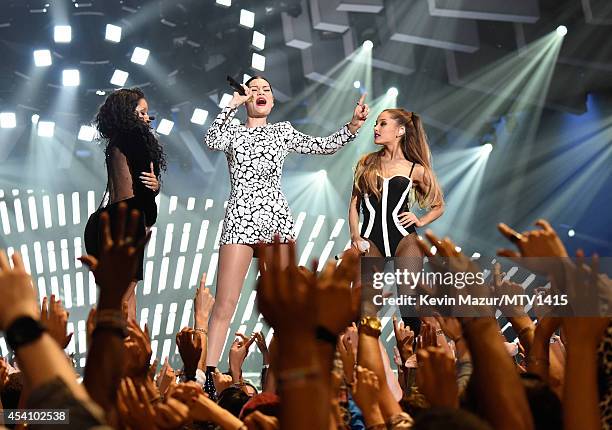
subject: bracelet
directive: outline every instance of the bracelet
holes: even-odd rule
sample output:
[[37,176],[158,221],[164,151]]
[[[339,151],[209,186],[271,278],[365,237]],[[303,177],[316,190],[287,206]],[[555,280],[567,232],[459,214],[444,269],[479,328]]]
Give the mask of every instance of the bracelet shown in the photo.
[[123,339],[124,339],[129,336],[128,335],[127,330],[124,328],[118,327],[114,325],[98,324],[94,327],[94,328],[92,332],[92,336],[97,332],[105,330],[115,334]]
[[277,378],[279,385],[287,385],[296,384],[300,385],[305,383],[309,380],[314,380],[320,376],[320,369],[313,367],[308,368],[298,368],[285,370],[279,373]]
[[209,334],[208,333],[208,330],[203,328],[195,328],[194,331],[202,333],[205,335]]
[[437,328],[436,333],[437,336],[444,335],[444,331],[442,329],[438,329]]

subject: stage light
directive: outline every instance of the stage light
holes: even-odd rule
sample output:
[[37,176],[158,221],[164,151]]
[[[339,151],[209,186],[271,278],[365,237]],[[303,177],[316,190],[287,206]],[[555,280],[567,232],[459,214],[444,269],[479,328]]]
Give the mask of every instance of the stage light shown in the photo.
[[110,81],[111,84],[121,87],[124,86],[128,78],[129,74],[130,73],[117,69],[114,72]]
[[226,7],[230,7],[231,5],[231,0],[216,0],[216,4],[222,6]]
[[491,153],[493,149],[493,145],[490,143],[486,143],[482,146],[481,150],[483,155],[485,155]]
[[78,135],[78,139],[80,140],[87,141],[91,141],[95,138],[96,130],[95,128],[87,125],[82,125],[79,131]]
[[164,135],[169,135],[175,123],[171,121],[166,119],[162,119],[159,123],[157,128],[157,132]]
[[32,124],[38,124],[40,117],[38,114],[34,114],[31,116],[31,120]]
[[16,116],[14,112],[2,112],[4,113],[0,113],[0,128],[15,128],[16,126]]
[[65,25],[61,25],[59,26],[55,26],[54,29],[54,39],[56,43],[67,43],[71,42],[71,26]]
[[252,56],[252,68],[263,72],[265,69],[265,60],[266,60],[265,56],[263,56],[257,53],[253,53]]
[[145,65],[148,59],[150,52],[149,50],[143,48],[137,47],[134,50],[133,55],[132,53],[131,61],[137,64],[144,65]]
[[257,31],[253,31],[252,45],[253,47],[259,50],[263,50],[265,46],[265,43],[266,37],[264,34]]
[[250,78],[251,80],[251,76],[247,74],[244,74],[243,77],[243,84],[247,84],[246,83]]
[[387,95],[391,97],[397,97],[399,93],[398,89],[396,87],[392,87],[387,90]]
[[373,42],[371,40],[367,40],[363,42],[363,48],[367,50],[369,50],[373,49]]
[[102,90],[97,90],[96,93],[96,95],[103,96],[107,93],[106,92]]
[[254,24],[255,14],[252,12],[248,10],[244,9],[242,9],[240,15],[240,25],[249,28],[253,28]]
[[567,27],[563,25],[561,25],[557,27],[556,31],[559,36],[565,36],[567,33]]
[[568,234],[569,237],[574,237],[575,235],[575,230],[573,229],[569,229],[567,234]]
[[79,86],[80,82],[80,75],[79,70],[75,69],[65,69],[67,70],[63,70],[62,77],[62,81],[64,86],[74,87],[75,86]]
[[355,89],[359,89],[361,86],[361,82],[359,80],[355,80],[357,81],[354,81],[353,85]]
[[45,50],[35,50],[33,53],[35,65],[38,67],[44,67],[49,66],[52,64],[52,60],[51,53],[49,50],[43,49]]
[[191,118],[191,122],[197,124],[202,125],[204,124],[206,120],[208,115],[208,111],[198,108],[196,108],[193,113],[192,117]]
[[327,178],[327,171],[324,169],[322,169],[317,172],[317,178],[321,181],[325,181]]
[[120,42],[122,33],[122,28],[111,24],[107,24],[106,26],[105,39],[109,41],[117,43]]
[[219,103],[219,107],[222,109],[226,107],[229,103],[233,97],[233,95],[225,93],[221,98],[220,102]]
[[50,121],[38,121],[37,133],[39,137],[53,137],[54,133],[55,123]]

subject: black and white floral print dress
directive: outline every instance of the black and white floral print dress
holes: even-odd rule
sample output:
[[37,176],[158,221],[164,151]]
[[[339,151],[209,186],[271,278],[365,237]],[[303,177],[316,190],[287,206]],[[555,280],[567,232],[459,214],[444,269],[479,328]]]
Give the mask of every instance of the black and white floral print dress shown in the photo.
[[281,190],[281,177],[284,160],[288,153],[293,152],[305,154],[332,154],[357,136],[349,131],[348,124],[330,136],[323,138],[309,136],[298,131],[288,122],[282,122],[251,128],[231,122],[237,112],[235,108],[226,107],[218,115],[206,133],[205,142],[209,148],[225,152],[230,173],[231,191],[227,206],[219,244],[255,244],[260,242],[269,243],[273,241],[275,234],[279,234],[282,241],[294,240],[294,222],[289,209],[287,201]]

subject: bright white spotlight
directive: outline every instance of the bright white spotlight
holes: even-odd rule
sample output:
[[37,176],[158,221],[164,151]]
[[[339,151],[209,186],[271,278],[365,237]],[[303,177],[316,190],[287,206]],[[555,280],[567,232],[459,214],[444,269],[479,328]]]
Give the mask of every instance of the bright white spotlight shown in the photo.
[[34,114],[31,116],[31,120],[32,124],[38,124],[40,117],[38,114]]
[[323,181],[327,179],[327,171],[324,169],[322,169],[317,172],[317,178],[321,181]]
[[229,103],[233,97],[233,95],[225,93],[224,93],[219,103],[219,107],[222,109],[226,107]]
[[486,143],[482,146],[481,150],[483,155],[486,155],[492,152],[493,149],[493,145],[490,143]]
[[15,128],[16,126],[16,114],[13,112],[2,112],[4,113],[0,113],[0,128]]
[[37,133],[39,137],[53,137],[54,135],[55,123],[50,121],[39,121],[38,124]]
[[231,0],[216,0],[216,4],[222,6],[226,7],[230,7],[231,5]]
[[392,87],[387,90],[387,95],[391,97],[397,97],[399,93],[398,89],[396,87]]
[[74,87],[75,86],[79,86],[80,82],[80,75],[79,70],[75,69],[65,69],[67,70],[63,70],[62,77],[62,82],[64,86]]
[[116,69],[113,74],[110,81],[111,84],[121,87],[124,86],[128,78],[129,74],[130,73],[117,69]]
[[96,95],[103,96],[107,93],[103,90],[96,90]]
[[208,115],[208,111],[198,108],[196,108],[193,113],[192,117],[191,118],[191,122],[197,124],[202,125],[204,124],[206,120]]
[[55,42],[60,43],[67,43],[71,42],[71,26],[67,25],[62,25],[58,26],[54,26],[54,38]]
[[160,123],[159,123],[157,128],[157,132],[164,135],[169,135],[175,123],[171,121],[166,119],[161,119]]
[[559,36],[565,36],[567,33],[567,27],[563,25],[561,25],[557,27],[556,31]]
[[257,31],[253,31],[252,45],[253,47],[259,50],[263,50],[265,46],[265,43],[266,37],[264,34]]
[[78,139],[80,140],[87,141],[93,141],[96,132],[95,128],[87,125],[82,125],[80,128],[78,135]]
[[353,85],[355,89],[357,89],[361,88],[361,82],[359,80],[355,80],[357,81],[354,81]]
[[253,53],[252,56],[252,68],[263,72],[265,69],[265,64],[266,60],[265,56],[263,56],[257,53]]
[[34,58],[35,65],[38,67],[44,67],[49,66],[52,64],[52,60],[51,53],[49,50],[45,49],[43,50],[35,50],[33,54]]
[[363,42],[363,48],[367,50],[369,50],[373,49],[373,42],[371,40],[367,40]]
[[106,40],[117,43],[120,42],[122,33],[122,28],[111,24],[107,24],[106,26],[105,37]]
[[575,235],[575,230],[573,229],[569,229],[567,234],[568,234],[569,237],[574,237]]
[[253,28],[254,25],[255,13],[245,9],[241,9],[240,18],[240,25],[249,28]]
[[144,65],[145,65],[148,59],[150,52],[149,50],[143,48],[137,47],[134,50],[133,55],[132,53],[131,61],[137,64]]

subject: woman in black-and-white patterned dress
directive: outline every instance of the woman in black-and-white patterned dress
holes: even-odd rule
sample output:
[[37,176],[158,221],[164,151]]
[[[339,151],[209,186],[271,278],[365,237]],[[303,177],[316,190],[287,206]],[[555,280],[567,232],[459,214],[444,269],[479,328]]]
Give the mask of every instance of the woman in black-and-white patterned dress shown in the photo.
[[[368,108],[362,97],[356,107],[351,121],[329,137],[312,137],[295,130],[289,122],[268,123],[267,118],[274,104],[271,85],[264,77],[256,76],[243,85],[247,95],[242,96],[236,92],[228,106],[223,109],[211,125],[205,137],[208,148],[225,152],[229,166],[231,189],[226,210],[220,242],[219,270],[215,298],[208,335],[207,366],[216,366],[220,358],[231,319],[239,298],[245,276],[254,253],[254,244],[273,242],[277,233],[283,242],[294,239],[294,223],[286,199],[281,190],[281,175],[285,157],[291,152],[306,154],[332,154],[356,137],[357,132],[367,118]],[[243,104],[247,109],[247,119],[245,125],[232,123],[238,107]]]

